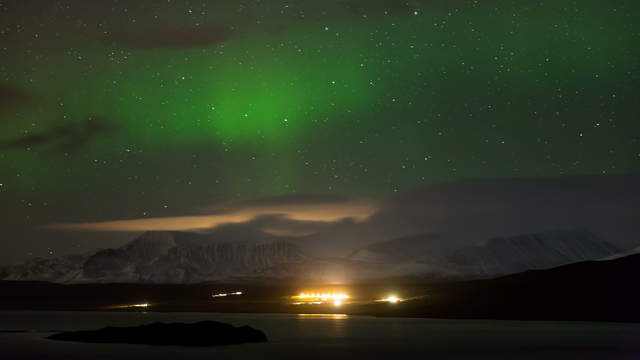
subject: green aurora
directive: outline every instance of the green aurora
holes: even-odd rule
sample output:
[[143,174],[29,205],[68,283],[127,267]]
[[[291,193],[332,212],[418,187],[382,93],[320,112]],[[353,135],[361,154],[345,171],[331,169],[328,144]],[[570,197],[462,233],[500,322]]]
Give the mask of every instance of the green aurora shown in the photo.
[[[0,153],[0,198],[15,215],[9,216],[9,223],[57,221],[72,218],[76,221],[133,216],[195,212],[198,205],[230,199],[304,192],[332,192],[377,196],[435,183],[474,178],[500,178],[629,173],[640,170],[640,136],[638,99],[640,59],[640,5],[635,1],[455,1],[420,2],[354,1],[279,3],[253,2],[217,4],[209,2],[103,2],[93,7],[72,1],[55,4],[39,1],[2,5],[1,82],[26,98],[23,104],[0,108],[0,139],[5,145]],[[121,38],[141,36],[161,27],[158,37],[177,29],[197,33],[211,24],[221,24],[230,30],[224,39],[206,44],[132,46]],[[85,124],[90,116],[106,122],[105,128],[95,132]],[[78,208],[60,215],[55,209],[72,203]],[[99,202],[101,211],[91,210]]]

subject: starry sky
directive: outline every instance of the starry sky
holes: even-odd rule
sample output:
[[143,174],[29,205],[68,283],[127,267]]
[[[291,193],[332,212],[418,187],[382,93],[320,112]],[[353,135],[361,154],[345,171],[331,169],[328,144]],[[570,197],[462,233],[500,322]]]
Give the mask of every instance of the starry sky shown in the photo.
[[[373,201],[401,192],[434,184],[472,179],[530,178],[637,173],[640,169],[640,135],[638,95],[640,88],[640,3],[633,0],[527,1],[505,0],[355,0],[291,1],[7,0],[0,2],[0,225],[5,229],[0,245],[0,262],[37,256],[61,254],[119,242],[127,236],[108,232],[66,231],[68,224],[208,215],[214,204],[298,194],[332,194],[365,200],[349,200],[344,214],[354,217],[373,212]],[[325,212],[317,217],[303,215],[304,220],[327,220]],[[300,208],[280,210],[294,215]]]

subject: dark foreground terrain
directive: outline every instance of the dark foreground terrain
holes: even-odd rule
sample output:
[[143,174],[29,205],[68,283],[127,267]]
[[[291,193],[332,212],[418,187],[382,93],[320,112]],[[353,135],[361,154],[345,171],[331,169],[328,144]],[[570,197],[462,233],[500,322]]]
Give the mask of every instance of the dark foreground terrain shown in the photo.
[[[0,310],[102,310],[125,311],[171,311],[289,313],[341,313],[359,315],[426,317],[439,318],[466,318],[530,320],[567,320],[640,322],[640,288],[636,286],[636,277],[640,270],[640,254],[612,260],[583,262],[545,270],[531,271],[494,279],[459,282],[427,283],[418,279],[397,279],[332,287],[351,295],[350,302],[338,307],[331,305],[293,305],[290,296],[317,287],[292,281],[276,281],[221,283],[206,283],[187,285],[128,284],[88,284],[66,285],[38,282],[0,282]],[[407,300],[397,303],[387,303],[374,301],[392,292]],[[221,291],[242,291],[243,295],[218,298],[210,295]],[[145,307],[132,307],[131,304],[149,304]]]
[[446,284],[433,287],[433,297],[428,297],[422,301],[408,302],[404,308],[397,310],[396,315],[457,318],[515,319],[522,320],[577,320],[602,321],[640,322],[640,287],[634,285],[636,276],[640,273],[640,255],[633,255],[613,260],[582,262],[545,270],[530,271],[494,279]]

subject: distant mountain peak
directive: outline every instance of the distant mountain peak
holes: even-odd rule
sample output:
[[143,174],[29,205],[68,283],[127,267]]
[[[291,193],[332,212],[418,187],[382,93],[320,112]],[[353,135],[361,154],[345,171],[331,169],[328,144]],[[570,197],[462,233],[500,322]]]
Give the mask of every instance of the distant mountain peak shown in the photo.
[[398,272],[413,272],[418,271],[439,273],[445,276],[466,277],[488,277],[514,273],[534,269],[548,268],[581,261],[598,259],[618,253],[619,249],[610,243],[599,238],[586,229],[559,229],[555,230],[522,235],[486,239],[477,245],[462,247],[452,250],[442,250],[430,244],[437,236],[433,234],[405,237],[377,243],[360,249],[349,255],[348,259],[376,264],[387,264]]
[[621,250],[608,242],[599,238],[589,231],[584,229],[558,229],[551,231],[506,237],[500,237],[489,239],[480,245],[464,247],[453,252],[450,258],[452,262],[461,267],[462,271],[488,276],[507,274],[536,269],[549,268],[581,261],[594,260],[617,253]]

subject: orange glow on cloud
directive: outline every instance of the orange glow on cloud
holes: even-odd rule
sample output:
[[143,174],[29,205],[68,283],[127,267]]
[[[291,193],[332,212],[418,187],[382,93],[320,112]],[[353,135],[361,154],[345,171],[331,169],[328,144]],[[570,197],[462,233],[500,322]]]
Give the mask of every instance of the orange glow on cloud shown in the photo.
[[143,218],[96,222],[53,224],[46,227],[60,230],[122,232],[161,231],[181,231],[211,229],[224,224],[248,222],[259,217],[274,215],[281,216],[286,219],[298,221],[333,222],[349,218],[359,221],[365,220],[378,210],[378,204],[369,200],[355,199],[338,201],[302,202],[289,203],[285,201],[281,205],[275,202],[251,202],[228,204],[211,208],[213,214],[190,216]]

